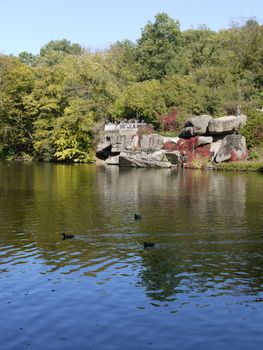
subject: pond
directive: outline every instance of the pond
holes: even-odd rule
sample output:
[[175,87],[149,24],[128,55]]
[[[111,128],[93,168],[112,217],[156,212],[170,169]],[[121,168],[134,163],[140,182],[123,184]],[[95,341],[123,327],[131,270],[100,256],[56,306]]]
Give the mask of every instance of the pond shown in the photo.
[[[192,349],[197,350],[236,349],[257,350],[262,348],[263,334],[263,175],[254,173],[228,173],[212,171],[135,169],[89,165],[65,165],[0,162],[0,332],[1,350],[35,349],[39,350],[126,349]],[[73,239],[61,240],[61,232],[74,235]],[[156,243],[154,247],[144,250],[143,241]],[[134,213],[141,215],[142,220],[134,220]]]

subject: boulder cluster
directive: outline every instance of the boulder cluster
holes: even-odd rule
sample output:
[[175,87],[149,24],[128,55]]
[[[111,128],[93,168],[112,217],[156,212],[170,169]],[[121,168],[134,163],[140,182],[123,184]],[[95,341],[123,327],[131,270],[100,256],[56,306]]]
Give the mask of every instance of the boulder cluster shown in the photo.
[[[245,137],[239,134],[238,132],[241,127],[245,125],[247,118],[245,115],[235,116],[226,116],[213,119],[210,115],[202,115],[200,116],[196,116],[188,119],[180,133],[179,137],[185,140],[191,140],[195,137],[195,152],[189,155],[191,158],[195,157],[195,153],[202,153],[206,157],[211,157],[211,161],[217,163],[225,161],[234,161],[247,159],[247,150]],[[207,150],[207,152],[202,152],[201,147]]]
[[136,167],[158,167],[167,168],[180,165],[186,167],[205,167],[214,162],[235,161],[247,159],[246,139],[238,133],[239,128],[245,125],[246,119],[246,115],[234,116],[227,116],[213,119],[211,116],[205,115],[191,117],[186,121],[184,126],[180,133],[179,137],[165,137],[158,134],[145,134],[141,135],[134,131],[118,131],[104,132],[97,146],[97,156],[105,161],[106,164],[113,165]]

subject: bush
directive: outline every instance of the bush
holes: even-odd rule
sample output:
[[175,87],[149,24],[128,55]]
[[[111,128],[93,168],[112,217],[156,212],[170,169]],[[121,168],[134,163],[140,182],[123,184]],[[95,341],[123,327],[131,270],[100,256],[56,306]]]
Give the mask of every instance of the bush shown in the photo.
[[158,118],[159,120],[161,130],[167,132],[179,132],[181,128],[180,124],[177,119],[177,111],[174,107],[169,114],[159,116]]
[[250,160],[254,160],[258,159],[258,154],[256,150],[254,149],[252,149],[249,153],[249,158]]
[[241,129],[241,133],[246,139],[247,146],[249,149],[257,146],[262,147],[263,145],[263,113],[258,111],[251,111],[247,113],[248,117],[246,125]]
[[225,162],[214,165],[214,169],[218,170],[222,170],[227,171],[227,170],[232,171],[256,171],[263,172],[263,162],[255,161],[240,161],[238,162]]

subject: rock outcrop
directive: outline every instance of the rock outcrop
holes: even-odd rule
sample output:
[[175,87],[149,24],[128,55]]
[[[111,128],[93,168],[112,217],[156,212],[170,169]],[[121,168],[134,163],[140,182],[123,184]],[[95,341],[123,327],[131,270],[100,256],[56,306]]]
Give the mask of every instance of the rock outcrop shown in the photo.
[[210,136],[231,134],[237,132],[246,122],[247,117],[245,115],[235,116],[226,116],[213,119],[211,116],[206,115],[203,115],[190,118],[186,121],[184,126],[180,133],[179,137],[185,138],[189,138],[194,136],[203,135]]
[[[190,163],[195,159],[197,154],[202,157],[203,156],[208,159],[208,149],[210,156],[210,160],[217,162],[242,160],[247,158],[247,152],[245,138],[238,134],[240,128],[245,125],[247,118],[245,115],[235,116],[226,116],[212,119],[212,117],[205,115],[193,117],[186,121],[184,127],[181,131],[180,136],[186,140],[193,144],[192,140],[197,134],[199,135],[195,144],[195,147],[192,152],[184,150],[180,151],[185,153],[187,159],[186,162]],[[199,146],[203,147],[203,149],[197,147]]]
[[226,116],[214,119],[209,121],[207,133],[209,135],[221,135],[232,134],[236,132],[244,125],[245,125],[246,119],[247,119],[245,115],[240,115],[242,116]]
[[105,160],[109,157],[115,156],[119,154],[124,151],[149,151],[153,152],[159,150],[161,150],[165,142],[175,143],[180,139],[177,137],[164,137],[158,134],[146,134],[139,136],[137,132],[131,131],[116,130],[114,131],[105,131],[102,135],[97,145],[96,153],[99,158]]
[[189,138],[195,136],[201,135],[205,135],[207,132],[207,130],[209,123],[212,119],[212,117],[208,115],[201,115],[199,116],[194,116],[190,118],[185,122],[185,126],[184,127],[181,131],[179,137],[184,138]]
[[159,151],[151,152],[140,151],[142,152],[131,152],[127,151],[125,152],[121,152],[119,156],[119,167],[139,167],[162,168],[170,168],[180,162],[180,152],[170,152],[163,150]]
[[177,166],[179,165],[190,166],[198,163],[201,167],[209,162],[217,162],[243,160],[247,158],[247,151],[245,138],[237,133],[239,128],[246,124],[246,115],[237,116],[227,116],[213,119],[210,115],[202,115],[190,118],[186,121],[185,125],[180,134],[180,137],[166,137],[156,134],[145,134],[141,135],[133,130],[116,130],[104,131],[103,135],[97,146],[97,156],[101,159],[105,160],[106,165],[114,165],[136,167],[155,167],[164,168]]
[[247,158],[247,154],[246,141],[244,136],[237,134],[233,134],[231,135],[227,135],[222,141],[221,145],[215,158],[216,163],[229,160],[233,161],[242,160],[246,160]]

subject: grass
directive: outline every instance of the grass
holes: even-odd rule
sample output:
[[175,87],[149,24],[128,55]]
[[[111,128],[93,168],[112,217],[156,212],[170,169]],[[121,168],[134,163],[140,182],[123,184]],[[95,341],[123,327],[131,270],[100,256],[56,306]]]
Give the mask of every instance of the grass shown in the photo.
[[263,161],[258,161],[254,160],[256,161],[241,161],[225,163],[221,163],[214,165],[214,169],[216,170],[231,171],[254,171],[263,172]]
[[178,137],[179,133],[178,131],[161,131],[157,133],[160,135],[166,137]]

